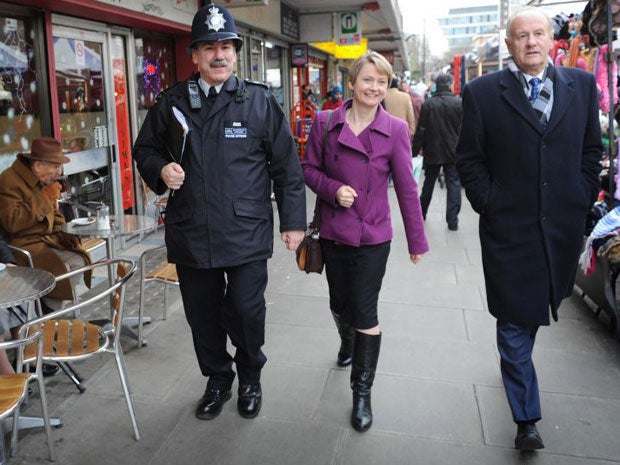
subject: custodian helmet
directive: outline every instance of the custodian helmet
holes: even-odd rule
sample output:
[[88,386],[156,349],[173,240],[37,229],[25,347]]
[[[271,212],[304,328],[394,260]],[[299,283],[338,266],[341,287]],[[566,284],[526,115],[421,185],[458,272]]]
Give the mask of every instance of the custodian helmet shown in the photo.
[[238,36],[236,26],[233,17],[225,7],[215,5],[212,3],[198,10],[193,19],[191,31],[191,43],[190,48],[194,47],[200,42],[217,42],[231,40],[234,42],[236,50],[239,51],[242,45],[242,39]]

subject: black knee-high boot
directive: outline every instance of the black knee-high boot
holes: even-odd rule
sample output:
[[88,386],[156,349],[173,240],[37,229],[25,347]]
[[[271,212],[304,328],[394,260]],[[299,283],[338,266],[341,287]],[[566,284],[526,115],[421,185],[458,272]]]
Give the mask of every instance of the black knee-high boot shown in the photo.
[[353,393],[353,407],[351,417],[351,422],[354,429],[361,432],[367,430],[371,427],[373,419],[371,404],[371,390],[374,380],[381,342],[381,334],[377,335],[371,335],[359,332],[355,332],[352,368],[351,373],[351,386]]
[[341,367],[345,367],[351,364],[352,360],[353,346],[354,329],[336,313],[332,311],[332,315],[341,340],[340,347],[337,358],[337,365]]

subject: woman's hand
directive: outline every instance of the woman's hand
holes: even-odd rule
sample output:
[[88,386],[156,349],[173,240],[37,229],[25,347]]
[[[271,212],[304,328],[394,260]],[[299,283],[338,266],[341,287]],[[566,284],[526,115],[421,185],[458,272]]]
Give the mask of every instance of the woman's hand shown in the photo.
[[336,197],[337,203],[341,206],[346,208],[350,208],[353,204],[357,195],[356,191],[351,187],[346,185],[341,187],[337,190]]
[[414,264],[416,264],[422,259],[423,255],[424,254],[410,254],[410,261]]

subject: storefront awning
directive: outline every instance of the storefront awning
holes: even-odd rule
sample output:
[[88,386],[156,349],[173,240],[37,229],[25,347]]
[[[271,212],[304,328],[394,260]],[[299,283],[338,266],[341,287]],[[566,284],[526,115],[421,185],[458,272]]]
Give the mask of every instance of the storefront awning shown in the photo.
[[355,59],[364,54],[368,48],[368,38],[362,38],[362,43],[359,45],[350,45],[342,46],[338,45],[332,41],[330,42],[312,42],[311,45],[332,55],[338,59]]

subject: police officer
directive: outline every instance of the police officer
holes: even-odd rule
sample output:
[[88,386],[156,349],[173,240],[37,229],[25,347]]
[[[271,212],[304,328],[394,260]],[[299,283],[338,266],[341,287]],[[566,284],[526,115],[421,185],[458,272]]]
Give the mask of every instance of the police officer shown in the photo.
[[[243,417],[252,418],[259,413],[262,395],[260,377],[266,358],[261,349],[264,342],[265,312],[264,294],[267,283],[267,259],[271,257],[273,248],[273,210],[270,198],[272,183],[278,210],[281,238],[288,250],[294,250],[303,238],[306,222],[304,180],[289,125],[279,105],[264,85],[239,79],[232,74],[241,44],[233,18],[225,8],[211,4],[197,11],[192,23],[190,52],[198,73],[166,90],[149,111],[135,144],[134,155],[140,173],[150,188],[159,195],[171,189],[165,219],[165,237],[169,262],[176,263],[186,317],[191,328],[195,351],[202,374],[208,378],[206,390],[197,407],[196,417],[209,421],[219,415],[225,402],[230,399],[235,363],[239,378],[237,410]],[[228,336],[236,349],[233,357],[226,349]]]

